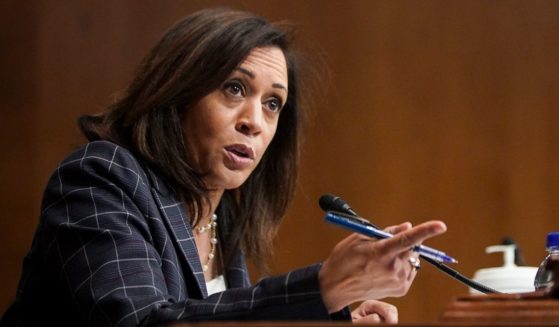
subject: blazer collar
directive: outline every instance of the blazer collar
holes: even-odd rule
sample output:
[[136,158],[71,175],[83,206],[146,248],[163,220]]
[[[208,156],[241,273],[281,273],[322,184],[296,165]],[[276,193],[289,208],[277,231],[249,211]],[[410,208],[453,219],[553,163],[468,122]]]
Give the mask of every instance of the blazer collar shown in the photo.
[[245,288],[250,286],[250,281],[245,258],[244,254],[240,250],[235,256],[232,261],[228,267],[226,267],[225,272],[228,288]]
[[153,170],[145,165],[144,164],[145,171],[150,181],[152,188],[154,189],[160,194],[165,197],[167,197],[174,198],[175,190],[164,181],[164,179]]
[[157,202],[158,206],[173,242],[177,247],[177,253],[182,264],[182,266],[187,267],[194,278],[189,278],[185,275],[185,283],[188,288],[188,293],[189,297],[194,297],[203,298],[207,297],[207,292],[205,280],[197,249],[191,227],[188,221],[188,215],[184,204],[175,197],[174,192],[157,174],[150,169],[146,169],[152,183],[152,192]]
[[[158,175],[153,170],[146,168],[145,170],[150,180],[152,188],[152,193],[158,202],[158,206],[174,243],[178,245],[178,252],[180,259],[189,269],[195,279],[185,278],[185,282],[188,288],[189,297],[196,296],[203,298],[207,297],[207,290],[203,272],[191,226],[188,222],[188,214],[183,203],[178,201],[174,194],[174,190]],[[237,252],[229,266],[224,271],[227,282],[228,288],[236,288],[249,287],[251,283],[249,277],[245,256],[241,251]],[[187,285],[191,280],[197,281],[194,285]],[[219,215],[224,217],[227,213],[222,211]],[[192,291],[192,288],[197,291],[194,295]]]

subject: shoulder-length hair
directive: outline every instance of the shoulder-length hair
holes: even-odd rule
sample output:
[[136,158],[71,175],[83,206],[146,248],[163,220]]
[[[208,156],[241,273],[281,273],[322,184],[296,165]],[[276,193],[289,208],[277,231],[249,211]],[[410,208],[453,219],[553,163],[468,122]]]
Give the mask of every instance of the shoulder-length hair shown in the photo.
[[220,86],[226,79],[243,61],[254,48],[272,46],[280,48],[286,57],[288,73],[288,99],[280,115],[276,133],[257,168],[240,188],[224,192],[219,211],[228,213],[220,219],[220,228],[224,257],[228,260],[238,249],[242,249],[260,268],[266,268],[265,260],[272,252],[272,243],[280,222],[294,193],[298,170],[301,112],[299,103],[297,67],[291,45],[291,32],[280,25],[272,24],[262,18],[246,12],[220,8],[200,11],[186,17],[170,28],[142,62],[134,78],[122,98],[98,115],[87,115],[79,118],[79,127],[89,140],[102,139],[109,140],[127,148],[162,176],[188,208],[192,225],[196,224],[203,214],[199,208],[209,200],[209,193],[200,176],[187,162],[182,120],[185,112],[189,110],[202,98]]

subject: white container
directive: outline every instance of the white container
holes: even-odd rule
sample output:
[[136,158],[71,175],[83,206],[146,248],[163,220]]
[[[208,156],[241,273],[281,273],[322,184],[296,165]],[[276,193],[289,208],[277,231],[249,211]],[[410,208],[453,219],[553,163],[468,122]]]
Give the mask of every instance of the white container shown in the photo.
[[[473,279],[482,284],[503,293],[521,293],[534,291],[534,280],[538,267],[533,267],[517,266],[514,264],[515,250],[515,245],[498,245],[494,246],[490,246],[486,248],[486,253],[503,252],[504,265],[501,267],[487,268],[481,269],[475,272]],[[479,291],[469,288],[470,294],[481,294]]]

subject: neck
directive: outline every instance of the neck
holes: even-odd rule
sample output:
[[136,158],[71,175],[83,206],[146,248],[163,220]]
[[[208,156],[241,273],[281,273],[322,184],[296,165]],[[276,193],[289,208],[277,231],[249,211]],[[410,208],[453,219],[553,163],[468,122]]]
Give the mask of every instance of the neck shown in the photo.
[[224,192],[224,190],[214,190],[216,191],[211,191],[209,199],[209,204],[204,204],[201,209],[202,211],[201,221],[206,221],[206,218],[210,218],[215,212],[218,206]]
[[224,190],[219,190],[217,191],[212,191],[210,194],[210,207],[208,212],[210,215],[214,213],[221,200],[222,196],[223,196]]

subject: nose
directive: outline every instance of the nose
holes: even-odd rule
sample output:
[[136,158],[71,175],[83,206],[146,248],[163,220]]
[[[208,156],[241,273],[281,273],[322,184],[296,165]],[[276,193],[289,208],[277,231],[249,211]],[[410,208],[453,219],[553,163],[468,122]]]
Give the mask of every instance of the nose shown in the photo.
[[263,119],[263,115],[262,104],[258,101],[248,101],[243,104],[236,125],[236,130],[246,135],[258,135],[262,130]]

